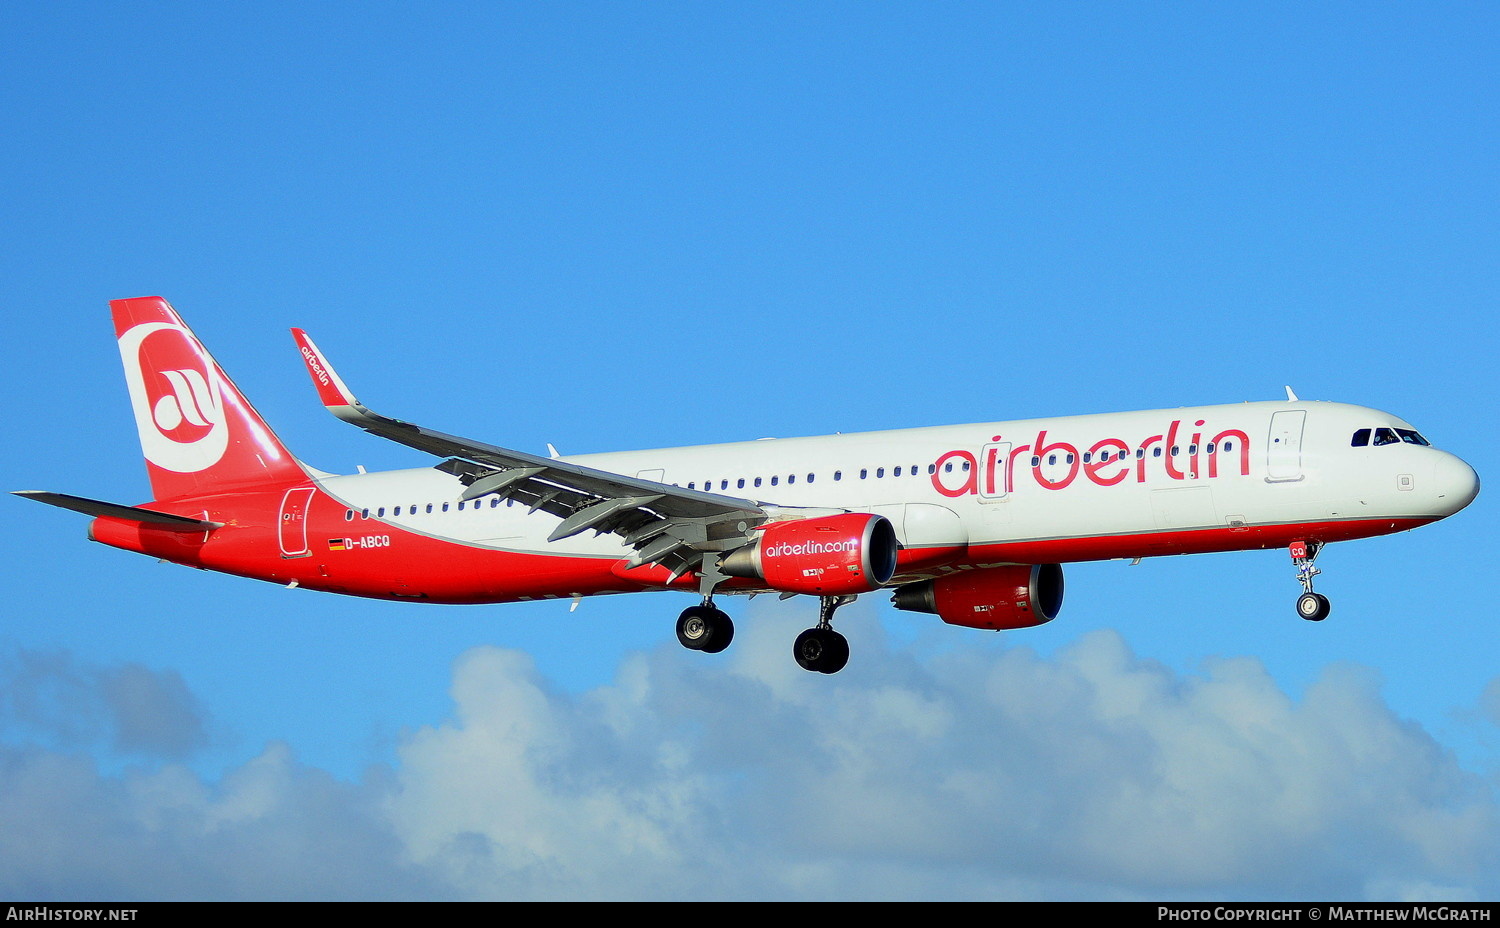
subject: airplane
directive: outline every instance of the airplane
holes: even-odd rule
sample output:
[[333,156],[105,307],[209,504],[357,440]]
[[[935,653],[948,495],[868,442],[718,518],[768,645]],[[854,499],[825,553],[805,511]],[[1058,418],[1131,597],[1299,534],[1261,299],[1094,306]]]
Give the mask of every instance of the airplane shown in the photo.
[[1036,627],[1057,617],[1064,595],[1062,563],[1285,547],[1302,589],[1295,608],[1302,618],[1320,622],[1331,612],[1328,598],[1314,591],[1315,561],[1325,544],[1404,531],[1451,516],[1469,504],[1480,490],[1476,471],[1391,414],[1355,405],[1301,401],[1288,386],[1286,400],[932,427],[570,456],[530,454],[465,439],[375,413],[359,402],[304,330],[291,330],[321,403],[340,420],[441,459],[432,467],[340,475],[315,470],[292,455],[165,299],[143,296],[110,303],[153,499],[136,507],[46,491],[16,491],[21,496],[93,516],[87,535],[97,542],[182,564],[311,590],[422,603],[498,603],[676,589],[699,598],[677,618],[677,639],[689,649],[716,654],[730,645],[735,627],[714,597],[739,594],[817,597],[818,623],[796,637],[792,654],[802,668],[831,675],[847,665],[849,644],[832,626],[835,610],[862,595],[889,590],[895,608],[931,614],[952,625],[1001,630]]

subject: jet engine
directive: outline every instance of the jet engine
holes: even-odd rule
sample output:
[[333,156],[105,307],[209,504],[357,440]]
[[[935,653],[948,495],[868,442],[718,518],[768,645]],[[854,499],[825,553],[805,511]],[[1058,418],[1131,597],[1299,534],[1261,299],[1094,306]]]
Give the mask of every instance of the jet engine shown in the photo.
[[985,629],[1015,629],[1037,626],[1053,620],[1060,610],[1064,591],[1063,571],[1059,564],[1017,565],[956,572],[939,578],[905,585],[895,591],[892,601],[898,609],[936,614],[948,624]]
[[772,589],[785,592],[826,596],[865,593],[881,587],[894,576],[900,546],[892,524],[885,517],[867,513],[846,514],[774,523],[762,527],[760,542],[730,552],[720,561],[720,571],[729,576],[764,580]]

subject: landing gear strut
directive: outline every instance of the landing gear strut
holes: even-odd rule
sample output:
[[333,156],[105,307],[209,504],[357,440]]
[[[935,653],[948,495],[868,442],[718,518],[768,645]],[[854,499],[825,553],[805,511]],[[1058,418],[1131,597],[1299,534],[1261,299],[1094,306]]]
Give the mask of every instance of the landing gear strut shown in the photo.
[[1297,574],[1297,578],[1305,591],[1298,597],[1296,608],[1299,615],[1309,621],[1322,621],[1330,614],[1331,606],[1327,597],[1313,591],[1313,577],[1322,572],[1313,565],[1323,546],[1323,541],[1295,541],[1290,546],[1290,551]]
[[711,597],[705,597],[702,604],[685,609],[678,618],[676,630],[679,642],[686,648],[711,653],[721,652],[730,645],[734,632],[733,623],[727,614],[713,605]]
[[795,641],[793,651],[797,663],[805,670],[827,674],[836,673],[846,665],[849,657],[849,647],[846,637],[833,630],[831,625],[833,614],[838,607],[854,601],[856,596],[822,596],[820,600],[820,614],[818,625],[801,633]]

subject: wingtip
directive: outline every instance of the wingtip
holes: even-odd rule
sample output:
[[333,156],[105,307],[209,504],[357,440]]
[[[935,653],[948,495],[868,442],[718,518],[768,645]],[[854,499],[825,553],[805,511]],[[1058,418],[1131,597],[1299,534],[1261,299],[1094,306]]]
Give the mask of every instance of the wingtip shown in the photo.
[[304,329],[292,327],[291,332],[321,401],[330,409],[358,406],[358,402]]

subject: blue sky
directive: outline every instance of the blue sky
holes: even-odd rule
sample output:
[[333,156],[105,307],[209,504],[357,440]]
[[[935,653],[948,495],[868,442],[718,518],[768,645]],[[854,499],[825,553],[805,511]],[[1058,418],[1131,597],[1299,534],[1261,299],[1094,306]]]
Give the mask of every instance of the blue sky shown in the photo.
[[[1495,409],[1498,12],[1486,5],[846,4],[10,4],[0,7],[0,190],[8,442],[2,484],[136,503],[147,491],[105,303],[120,296],[166,295],[297,454],[324,470],[421,466],[427,459],[339,424],[318,407],[285,329],[305,327],[375,409],[519,450],[594,451],[1281,397],[1282,391],[1392,410],[1489,477]],[[790,898],[1494,898],[1500,894],[1500,703],[1492,501],[1485,493],[1463,514],[1419,532],[1334,546],[1319,560],[1334,615],[1319,626],[1296,619],[1291,563],[1281,551],[1072,566],[1063,616],[1045,628],[999,635],[949,628],[868,597],[839,616],[855,654],[844,674],[812,679],[786,653],[811,604],[736,601],[737,644],[719,657],[685,652],[671,634],[683,597],[664,595],[490,607],[426,607],[339,599],[166,565],[85,542],[82,518],[11,498],[0,507],[10,584],[0,634],[0,890],[11,897]]]

